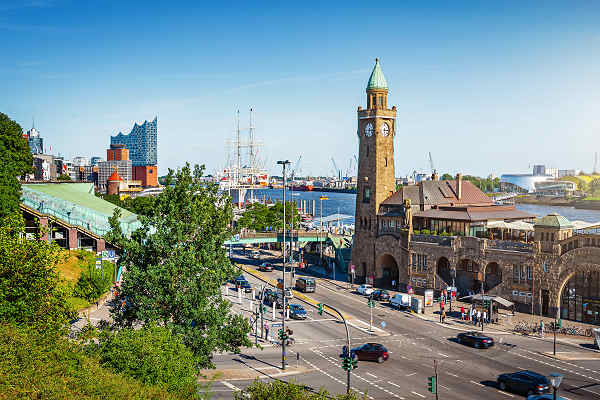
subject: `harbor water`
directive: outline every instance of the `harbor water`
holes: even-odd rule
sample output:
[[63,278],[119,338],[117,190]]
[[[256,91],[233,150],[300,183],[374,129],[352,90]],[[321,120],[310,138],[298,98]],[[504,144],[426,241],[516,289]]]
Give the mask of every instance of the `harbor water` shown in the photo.
[[[286,200],[294,199],[295,201],[306,200],[307,212],[312,213],[312,208],[313,200],[315,200],[315,216],[320,218],[321,212],[320,207],[322,202],[318,199],[322,196],[326,196],[329,199],[322,201],[323,208],[322,213],[323,217],[338,213],[352,216],[342,221],[343,224],[354,224],[354,220],[356,201],[356,194],[350,193],[323,192],[315,191],[294,191],[286,190]],[[517,204],[515,208],[539,216],[543,216],[552,213],[557,213],[565,217],[570,220],[580,220],[588,222],[596,222],[600,221],[600,210],[593,210],[577,209],[573,207],[561,206],[553,206],[529,204]],[[261,201],[270,199],[272,201],[281,200],[283,196],[283,189],[259,189],[253,191],[253,195],[256,199]]]

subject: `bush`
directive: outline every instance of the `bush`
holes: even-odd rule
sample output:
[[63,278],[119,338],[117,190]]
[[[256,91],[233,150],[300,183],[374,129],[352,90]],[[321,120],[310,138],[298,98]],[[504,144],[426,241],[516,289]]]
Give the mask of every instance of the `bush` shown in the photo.
[[0,398],[17,399],[33,398],[56,399],[166,399],[192,399],[197,397],[184,393],[169,393],[163,388],[155,386],[146,386],[129,377],[115,374],[101,367],[96,359],[88,357],[77,349],[76,345],[61,337],[45,335],[43,331],[34,330],[28,327],[18,327],[10,324],[0,323],[0,394]]
[[427,229],[423,229],[425,230],[421,230],[421,234],[426,235],[430,235],[430,231]]
[[413,230],[413,234],[418,235],[420,234],[420,231],[418,230]]
[[87,259],[88,266],[83,268],[82,273],[74,287],[74,291],[73,292],[75,296],[85,299],[90,302],[96,301],[100,297],[109,290],[114,280],[114,264],[107,261],[104,261],[102,265],[102,269],[97,269],[95,263],[95,258],[91,257]]
[[[234,399],[237,400],[325,400],[358,400],[360,398],[356,392],[352,392],[349,394],[341,394],[334,396],[330,395],[325,389],[320,389],[319,392],[315,392],[303,385],[276,380],[268,383],[263,382],[256,379],[253,384],[245,388],[243,391],[234,393]],[[366,399],[365,395],[362,399]]]
[[196,359],[191,351],[185,346],[181,337],[173,334],[169,328],[149,324],[140,329],[124,328],[115,332],[104,330],[100,335],[98,344],[94,343],[89,344],[86,348],[89,354],[96,354],[102,366],[108,368],[117,373],[121,373],[134,378],[147,385],[157,385],[163,387],[171,392],[181,392],[191,395],[197,392],[197,386],[196,381],[199,370]]

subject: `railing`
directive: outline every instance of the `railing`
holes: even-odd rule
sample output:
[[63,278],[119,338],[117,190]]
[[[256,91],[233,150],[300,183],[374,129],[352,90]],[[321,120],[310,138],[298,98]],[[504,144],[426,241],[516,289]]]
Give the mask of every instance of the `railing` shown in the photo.
[[415,234],[411,236],[411,241],[417,242],[434,243],[443,246],[452,246],[452,241],[455,237],[448,237],[432,235]]
[[526,252],[533,252],[533,244],[509,241],[499,240],[487,240],[487,248],[492,249],[511,251]]
[[559,242],[561,251],[561,255],[571,250],[582,247],[600,247],[600,235],[594,234],[577,234],[570,237]]

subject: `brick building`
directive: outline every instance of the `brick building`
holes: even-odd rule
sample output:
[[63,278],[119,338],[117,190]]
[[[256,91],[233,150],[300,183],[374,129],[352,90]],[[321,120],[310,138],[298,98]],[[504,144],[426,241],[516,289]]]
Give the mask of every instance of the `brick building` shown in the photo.
[[[394,280],[402,291],[409,285],[419,294],[428,289],[440,290],[450,285],[456,285],[461,295],[483,290],[487,293],[499,295],[514,302],[519,310],[567,319],[600,324],[600,224],[586,224],[579,221],[570,222],[566,218],[554,214],[539,218],[509,206],[496,205],[472,183],[464,180],[460,174],[453,180],[440,181],[435,173],[431,178],[395,191],[394,164],[394,145],[396,108],[387,109],[388,87],[377,59],[367,86],[367,109],[358,108],[359,157],[354,240],[352,258],[355,283],[369,282],[379,287],[390,287]],[[504,231],[492,227],[505,225],[514,228],[506,238]]]

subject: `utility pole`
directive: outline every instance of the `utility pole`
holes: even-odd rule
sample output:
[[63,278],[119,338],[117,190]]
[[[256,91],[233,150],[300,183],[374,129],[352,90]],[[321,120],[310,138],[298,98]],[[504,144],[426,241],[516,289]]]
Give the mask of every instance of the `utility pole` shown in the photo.
[[[282,161],[277,161],[277,165],[282,165],[283,171],[283,265],[282,272],[283,276],[282,291],[282,301],[283,305],[282,320],[282,328],[284,335],[286,331],[285,326],[286,308],[287,302],[286,293],[285,289],[286,289],[286,221],[286,203],[285,199],[286,183],[286,166],[290,164],[289,160]],[[287,338],[282,339],[282,370],[286,370],[286,344]]]
[[323,226],[322,214],[323,200],[328,200],[328,196],[320,196],[320,229],[319,233],[320,249],[320,262],[322,266],[323,260],[323,242],[321,239],[322,230]]
[[356,368],[356,364],[355,360],[351,360],[350,356],[351,352],[350,339],[349,330],[345,319],[342,313],[335,308],[331,306],[324,303],[319,303],[318,306],[319,314],[322,315],[324,307],[327,307],[334,311],[339,315],[343,322],[345,327],[346,333],[346,350],[344,353],[344,357],[343,368],[347,370],[347,393],[350,393],[351,387],[351,370]]

